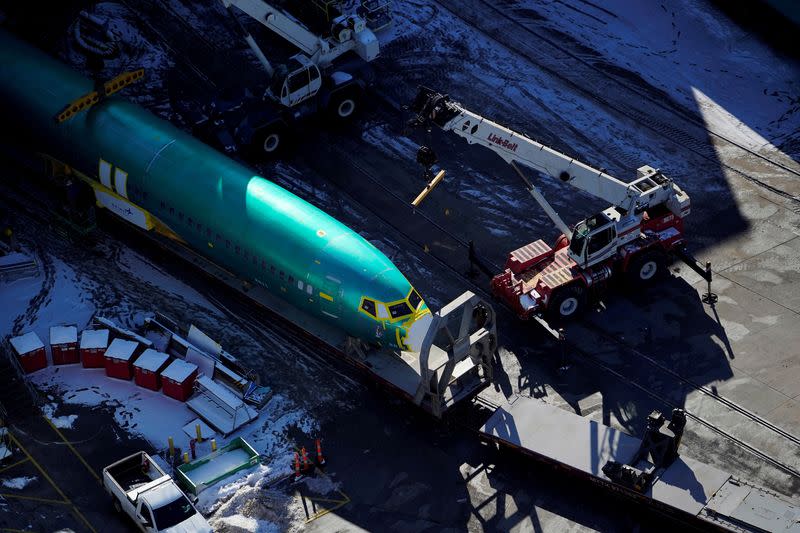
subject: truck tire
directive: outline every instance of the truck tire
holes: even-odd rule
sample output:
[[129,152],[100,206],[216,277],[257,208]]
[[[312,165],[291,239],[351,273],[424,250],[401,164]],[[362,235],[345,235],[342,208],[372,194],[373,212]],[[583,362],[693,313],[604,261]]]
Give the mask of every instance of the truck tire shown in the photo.
[[328,113],[333,120],[341,122],[347,121],[355,115],[359,108],[358,95],[357,91],[353,89],[343,89],[332,94],[328,104]]
[[261,158],[272,158],[282,153],[287,143],[287,132],[285,127],[279,121],[259,128],[254,134],[251,143],[251,149],[254,156]]
[[585,288],[577,284],[573,284],[556,290],[554,294],[549,301],[547,311],[548,319],[556,321],[564,321],[572,319],[582,314],[585,309],[587,301]]
[[667,261],[666,256],[661,250],[650,250],[641,252],[637,254],[629,261],[626,273],[628,281],[633,287],[638,288],[649,286],[665,275]]

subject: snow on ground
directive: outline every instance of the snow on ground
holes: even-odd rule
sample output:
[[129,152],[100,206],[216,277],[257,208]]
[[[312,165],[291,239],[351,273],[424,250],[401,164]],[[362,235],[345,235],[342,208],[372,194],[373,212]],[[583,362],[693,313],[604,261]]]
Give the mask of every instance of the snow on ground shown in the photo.
[[[142,33],[135,15],[131,13],[127,7],[117,2],[100,2],[89,11],[93,14],[108,21],[109,29],[118,35],[121,49],[118,57],[105,60],[101,74],[104,79],[110,79],[124,72],[144,68],[146,73],[143,80],[125,89],[125,97],[144,105],[154,111],[164,111],[170,108],[166,93],[162,89],[169,71],[173,65],[173,61],[162,47],[149,41]],[[66,61],[91,78],[92,74],[87,65],[85,56],[76,45],[73,37],[74,23],[70,28],[62,52]]]
[[46,390],[67,404],[75,404],[93,407],[107,407],[113,411],[116,422],[127,432],[142,436],[158,449],[163,449],[167,444],[167,439],[171,436],[181,443],[185,440],[181,427],[196,417],[184,404],[165,396],[159,391],[152,391],[136,386],[134,382],[115,379],[106,376],[104,369],[87,369],[79,365],[66,365],[62,366],[50,366],[31,375],[31,379],[38,388]]
[[[413,41],[410,49],[401,43],[386,47],[387,60],[393,63],[392,68],[401,74],[404,82],[401,87],[391,75],[381,89],[396,94],[403,104],[411,102],[417,84],[424,84],[451,96],[469,108],[598,168],[604,168],[624,180],[634,179],[636,169],[644,162],[664,170],[677,179],[692,175],[694,168],[686,158],[669,158],[671,146],[665,149],[663,140],[657,142],[633,130],[615,114],[589,100],[566,91],[562,81],[544,72],[534,64],[468,25],[443,7],[422,8],[413,0],[398,0],[395,5],[395,33]],[[452,160],[440,163],[451,171],[450,178],[439,186],[450,194],[467,197],[471,190],[486,191],[482,176],[471,176],[461,168],[453,169],[460,162]],[[558,208],[571,208],[577,196],[590,203],[590,198],[575,190],[564,196],[562,185],[541,174],[533,174],[545,195]],[[532,211],[523,194],[504,194],[504,198],[490,194],[497,203],[494,207],[502,213],[519,212],[520,202],[528,206],[524,210],[526,215]],[[378,128],[364,135],[364,140],[379,147],[386,143],[386,136]],[[503,184],[518,182],[497,159]],[[446,134],[438,143],[450,142],[461,150],[464,142]],[[422,35],[442,36],[433,41],[422,39]]]
[[0,485],[6,488],[12,489],[21,490],[31,483],[37,480],[37,476],[24,477],[20,477],[0,480]]
[[128,248],[123,248],[118,257],[118,264],[127,272],[153,286],[169,292],[186,301],[192,302],[205,308],[212,313],[219,315],[219,311],[194,289],[182,282],[169,275],[160,268]]
[[[290,428],[296,428],[306,435],[318,430],[318,422],[303,409],[296,406],[288,399],[282,396],[274,396],[257,420],[234,433],[230,438],[241,436],[262,455],[262,464],[253,469],[243,471],[221,481],[202,492],[197,506],[202,512],[211,513],[210,523],[219,531],[248,531],[294,531],[304,518],[298,503],[284,492],[270,489],[272,484],[291,473],[293,446],[286,434]],[[245,529],[248,525],[257,529]]]
[[389,155],[405,161],[414,161],[419,146],[409,138],[402,136],[398,136],[396,132],[390,131],[387,124],[379,123],[366,123],[363,125],[362,138],[363,140],[377,147]]
[[[60,260],[40,257],[40,276],[0,285],[0,301],[4,302],[0,309],[0,337],[7,335],[16,335],[34,331],[46,346],[49,340],[49,330],[51,326],[61,324],[76,324],[79,330],[85,327],[94,313],[94,306],[88,301],[83,287],[92,284]],[[54,293],[58,294],[57,298],[52,297]]]
[[[268,467],[259,466],[250,474],[243,477],[248,482],[237,482],[228,484],[236,489],[220,495],[209,522],[216,531],[236,532],[243,531],[295,531],[301,528],[304,518],[303,512],[295,498],[281,490],[270,489],[270,485],[276,477]],[[203,509],[202,503],[208,498],[206,491],[200,494],[201,499],[199,508]]]
[[75,421],[79,416],[74,414],[56,417],[54,413],[58,410],[58,405],[54,403],[43,405],[42,410],[45,416],[52,422],[55,427],[63,429],[68,428],[72,428]]
[[[40,271],[39,276],[22,279],[0,285],[0,296],[2,303],[0,307],[0,336],[11,333],[15,322],[22,314],[27,307],[32,297],[41,289],[44,279]],[[46,339],[42,338],[43,343]]]
[[88,286],[94,286],[93,282],[83,277],[62,261],[54,258],[53,260],[55,271],[55,284],[52,290],[35,316],[36,324],[34,329],[46,345],[49,339],[49,329],[52,325],[61,324],[76,324],[79,330],[84,329],[94,313],[95,309],[84,288]]
[[516,3],[547,17],[551,26],[599,52],[611,63],[640,74],[645,81],[665,91],[678,102],[693,110],[717,108],[703,114],[709,128],[757,150],[770,143],[780,146],[782,142],[797,135],[800,128],[800,66],[779,55],[760,42],[759,38],[733,23],[705,0],[661,0],[657,3],[622,0],[607,0],[600,5],[575,0],[568,2],[560,0],[521,0]]
[[[256,524],[260,531],[285,531],[300,518],[300,510],[294,506],[289,496],[279,491],[268,490],[270,485],[291,472],[292,444],[286,435],[288,431],[295,428],[306,434],[312,434],[318,427],[318,422],[284,396],[275,395],[261,412],[259,418],[228,436],[224,443],[241,436],[262,455],[262,464],[253,469],[242,471],[222,480],[201,493],[198,508],[225,531],[237,531],[240,524]],[[185,404],[167,397],[160,392],[140,388],[132,381],[125,381],[107,377],[103,369],[84,369],[80,364],[46,368],[32,375],[32,380],[39,388],[63,399],[64,403],[112,409],[115,420],[124,431],[144,437],[155,449],[165,451],[171,435],[177,445],[188,451],[188,437],[180,429],[197,417]],[[55,410],[54,404],[48,404],[44,411],[51,417]],[[198,455],[208,454],[207,445],[198,445]],[[67,419],[72,422],[75,418],[61,417],[53,421]],[[216,437],[220,447],[223,443],[222,438]],[[56,424],[58,428],[70,426]]]

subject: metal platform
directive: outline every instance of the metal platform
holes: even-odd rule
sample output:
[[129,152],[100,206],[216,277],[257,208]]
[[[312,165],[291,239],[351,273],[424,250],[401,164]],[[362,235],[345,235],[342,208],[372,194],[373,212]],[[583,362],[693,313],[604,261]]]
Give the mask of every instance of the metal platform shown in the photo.
[[611,459],[626,464],[640,448],[640,439],[575,414],[527,397],[515,397],[508,403],[496,409],[480,430],[482,436],[504,446],[509,446],[546,463],[555,464],[570,471],[574,475],[585,477],[616,492],[648,504],[657,509],[687,521],[704,523],[733,531],[765,531],[800,532],[800,509],[784,500],[774,492],[733,478],[730,474],[687,457],[679,457],[653,483],[649,490],[643,494],[614,483],[602,473],[602,466]]
[[0,282],[12,282],[17,280],[37,276],[39,272],[38,264],[35,259],[25,254],[13,251],[1,242],[0,245]]
[[258,418],[258,412],[246,404],[231,391],[224,386],[217,383],[207,376],[200,376],[197,380],[195,388],[196,392],[185,404],[202,419],[224,436],[228,435],[240,427]]

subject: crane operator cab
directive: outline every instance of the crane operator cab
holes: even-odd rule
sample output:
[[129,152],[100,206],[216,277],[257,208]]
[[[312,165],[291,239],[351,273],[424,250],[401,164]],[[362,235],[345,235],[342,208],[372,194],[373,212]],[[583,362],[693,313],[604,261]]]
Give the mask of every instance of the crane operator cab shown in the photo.
[[591,266],[612,256],[618,248],[616,224],[620,214],[612,207],[602,212],[577,223],[573,230],[569,246],[569,254],[572,260],[585,268]]
[[282,105],[292,107],[316,95],[320,90],[322,83],[321,74],[318,66],[307,57],[302,54],[297,54],[290,58],[288,63],[277,68],[273,76],[268,90],[275,99],[279,100]]

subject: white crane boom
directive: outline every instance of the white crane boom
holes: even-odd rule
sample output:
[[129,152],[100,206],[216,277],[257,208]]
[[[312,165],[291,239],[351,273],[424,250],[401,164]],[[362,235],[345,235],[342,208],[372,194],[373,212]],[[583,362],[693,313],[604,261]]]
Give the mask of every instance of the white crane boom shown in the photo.
[[[626,183],[559,152],[470,111],[448,97],[422,87],[413,107],[422,119],[432,121],[444,130],[452,132],[464,138],[471,144],[479,144],[489,148],[514,167],[528,184],[531,192],[552,218],[555,211],[534,193],[535,188],[521,173],[515,164],[544,172],[608,202],[630,215],[638,214],[653,206],[664,204],[676,215],[681,217],[687,214],[689,198],[677,185],[658,171],[648,166],[640,167],[636,181]],[[563,230],[564,222],[555,214],[554,222]]]
[[305,54],[319,67],[326,67],[343,54],[352,50],[364,60],[370,62],[379,55],[379,43],[373,32],[367,28],[364,20],[354,15],[346,15],[334,21],[334,38],[323,37],[313,33],[292,16],[262,0],[221,0],[225,7],[235,6],[272,31],[285,39],[301,50]]

